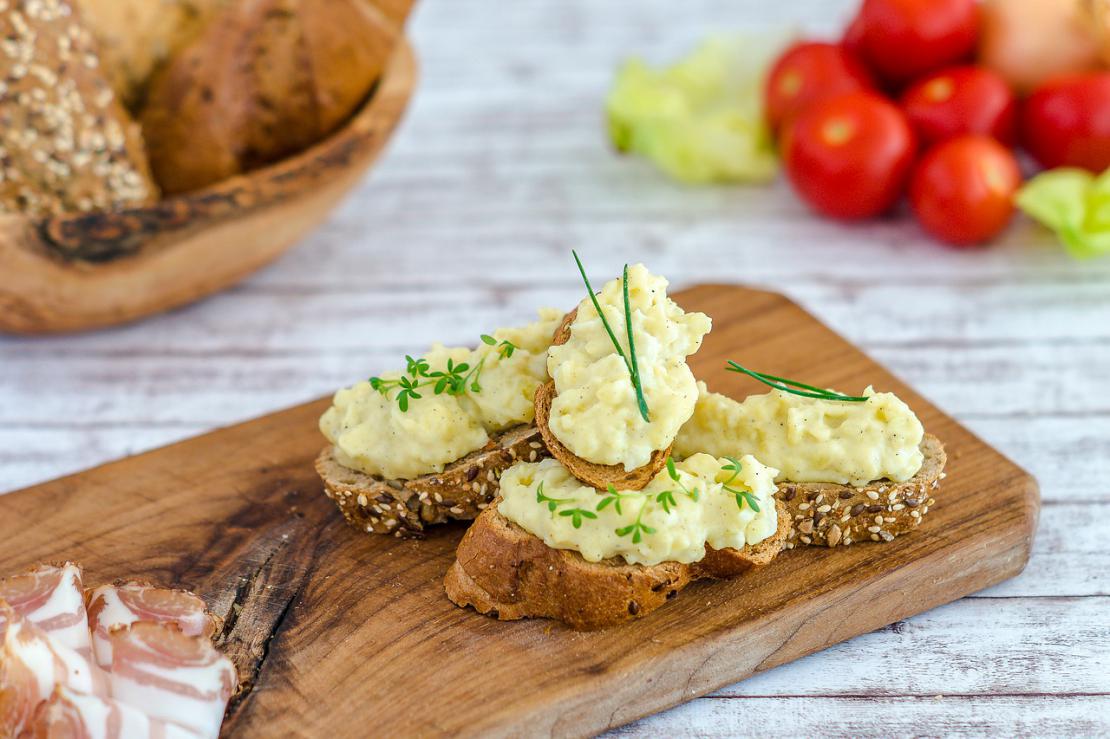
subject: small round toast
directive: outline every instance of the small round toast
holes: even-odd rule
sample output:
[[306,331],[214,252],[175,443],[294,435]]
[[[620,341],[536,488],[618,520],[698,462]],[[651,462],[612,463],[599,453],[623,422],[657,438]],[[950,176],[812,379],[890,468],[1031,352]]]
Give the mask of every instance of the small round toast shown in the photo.
[[478,612],[504,621],[530,617],[544,617],[559,620],[577,630],[598,629],[641,618],[673,598],[690,583],[703,578],[730,579],[771,562],[785,546],[790,529],[790,518],[781,501],[775,503],[779,522],[774,534],[760,543],[737,549],[715,550],[707,546],[705,558],[695,563],[664,562],[651,566],[628,564],[620,557],[594,563],[586,561],[578,552],[550,548],[541,540],[502,516],[497,509],[498,497],[476,520],[459,543],[455,561],[443,581],[448,598],[460,607],[472,606]]
[[[610,484],[619,490],[641,490],[663,469],[671,452],[671,446],[653,452],[647,464],[628,472],[622,465],[602,465],[580,458],[564,446],[555,436],[548,425],[551,405],[556,395],[555,385],[553,380],[539,387],[534,395],[535,423],[549,452],[580,481],[599,490],[605,490]],[[577,307],[565,316],[553,335],[552,346],[563,345],[570,339],[571,326],[577,314]]]

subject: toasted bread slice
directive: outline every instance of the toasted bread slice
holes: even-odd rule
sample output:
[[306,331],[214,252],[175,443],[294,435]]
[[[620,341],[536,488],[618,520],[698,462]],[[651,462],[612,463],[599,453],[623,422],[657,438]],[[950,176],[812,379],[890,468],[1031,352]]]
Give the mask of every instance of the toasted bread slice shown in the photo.
[[[622,465],[604,465],[590,462],[575,455],[559,441],[549,427],[550,409],[556,394],[554,382],[549,381],[537,389],[534,398],[535,422],[550,454],[566,467],[576,478],[596,489],[605,490],[609,484],[620,490],[641,490],[663,469],[672,448],[653,451],[648,464],[627,472]],[[565,344],[570,338],[572,324],[577,314],[577,307],[565,316],[553,335],[552,346]]]
[[788,547],[792,548],[796,544],[835,546],[864,541],[888,541],[917,527],[935,501],[932,494],[943,478],[946,455],[943,445],[937,437],[927,433],[920,446],[925,458],[919,472],[908,481],[900,483],[883,480],[874,481],[862,487],[825,483],[780,483],[776,496],[785,506],[793,526]]
[[554,618],[580,630],[602,628],[643,617],[677,595],[690,582],[704,578],[731,578],[768,563],[785,547],[791,520],[781,502],[777,502],[778,524],[776,532],[761,543],[741,549],[714,550],[708,547],[705,559],[693,564],[666,562],[653,566],[629,565],[620,557],[596,563],[587,562],[578,552],[550,548],[541,540],[499,514],[496,501],[477,518],[460,542],[454,563],[443,580],[449,600],[462,607],[472,606],[479,612],[503,620],[537,617]]
[[316,459],[315,468],[324,482],[326,495],[334,500],[348,522],[357,529],[371,533],[392,534],[399,537],[419,537],[427,525],[443,523],[450,519],[473,520],[498,494],[500,473],[517,461],[535,461],[548,456],[535,425],[519,425],[494,436],[488,444],[450,464],[441,472],[407,480],[387,480],[345,467],[336,460],[331,446],[326,447]]

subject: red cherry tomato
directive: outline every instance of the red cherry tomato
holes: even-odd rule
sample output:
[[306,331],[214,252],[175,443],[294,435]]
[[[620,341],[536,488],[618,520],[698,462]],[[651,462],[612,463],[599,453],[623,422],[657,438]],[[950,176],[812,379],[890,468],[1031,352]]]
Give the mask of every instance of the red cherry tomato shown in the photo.
[[978,25],[978,13],[975,0],[864,0],[861,13],[863,56],[880,77],[892,84],[899,85],[917,77],[969,58],[975,49]]
[[770,125],[774,130],[812,102],[844,92],[872,88],[873,82],[865,67],[840,45],[820,42],[802,42],[792,46],[775,62],[768,75],[765,87],[766,113]]
[[1005,81],[996,73],[983,67],[963,66],[950,68],[920,79],[905,91],[901,99],[901,105],[923,144],[931,144],[961,134],[983,134],[992,136],[1010,147],[1016,142],[1017,105],[1014,95]]
[[783,147],[787,174],[799,195],[817,211],[829,216],[846,219],[858,219],[877,215],[888,209],[900,196],[915,154],[915,137],[901,110],[874,92],[853,92],[818,101],[805,108],[787,128]]
[[927,151],[915,168],[911,179],[910,200],[912,209],[923,228],[937,238],[954,245],[964,246],[985,242],[1003,230],[1011,219],[1014,210],[1013,199],[1021,183],[1021,174],[1013,153],[993,138],[980,135],[966,135],[947,140]]
[[847,28],[841,41],[841,45],[850,53],[862,60],[866,60],[866,54],[864,48],[864,26],[862,16],[857,14]]
[[1067,76],[1054,79],[1037,88],[1024,104],[1021,117],[1022,144],[1043,167],[1078,166],[1099,173],[1110,167],[1110,71]]

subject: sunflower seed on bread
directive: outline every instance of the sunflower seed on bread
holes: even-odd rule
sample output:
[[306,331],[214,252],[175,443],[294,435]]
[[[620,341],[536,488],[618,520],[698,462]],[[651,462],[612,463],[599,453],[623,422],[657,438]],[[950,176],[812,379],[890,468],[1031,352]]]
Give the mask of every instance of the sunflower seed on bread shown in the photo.
[[407,537],[420,537],[426,526],[453,520],[473,520],[497,496],[501,472],[518,461],[534,461],[548,456],[535,425],[519,425],[493,436],[487,445],[448,465],[443,471],[408,480],[388,480],[345,467],[336,460],[331,446],[326,447],[317,458],[315,468],[324,482],[326,494],[335,502],[348,522],[361,531]]
[[738,549],[714,550],[708,546],[703,560],[690,564],[666,562],[651,566],[631,565],[618,557],[591,564],[577,552],[552,548],[500,514],[497,509],[498,498],[478,516],[460,542],[454,562],[443,581],[449,600],[462,607],[472,606],[479,612],[505,621],[531,617],[545,617],[560,620],[579,630],[597,629],[640,618],[662,606],[689,583],[702,578],[731,579],[770,562],[785,546],[790,527],[790,518],[781,502],[777,503],[778,525],[774,535],[757,544]]
[[[622,465],[606,465],[594,463],[577,456],[559,441],[549,427],[550,409],[556,394],[554,381],[549,381],[537,389],[534,398],[535,422],[550,454],[566,467],[577,479],[599,490],[605,490],[609,484],[620,490],[641,490],[664,468],[672,448],[653,451],[648,464],[627,472]],[[571,325],[577,315],[577,308],[566,315],[553,335],[552,346],[564,345],[571,336]]]
[[790,543],[830,547],[868,541],[888,541],[917,527],[934,502],[933,493],[942,478],[946,459],[945,448],[937,437],[927,433],[921,443],[924,461],[916,475],[908,481],[900,483],[887,480],[874,481],[862,487],[827,483],[780,483],[776,496],[785,506],[793,528],[790,535]]

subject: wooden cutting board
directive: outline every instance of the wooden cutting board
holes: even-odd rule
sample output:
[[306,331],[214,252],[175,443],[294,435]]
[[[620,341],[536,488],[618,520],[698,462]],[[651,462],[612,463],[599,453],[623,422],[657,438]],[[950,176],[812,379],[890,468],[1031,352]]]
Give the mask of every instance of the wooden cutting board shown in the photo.
[[324,443],[315,425],[328,400],[321,400],[0,497],[0,573],[45,560],[75,560],[84,563],[90,583],[131,575],[198,591],[227,622],[221,639],[250,685],[230,706],[224,733],[240,736],[495,735],[582,735],[600,732],[997,583],[1020,573],[1028,558],[1040,505],[1035,480],[789,300],[778,294],[734,287],[700,286],[674,296],[686,308],[711,314],[715,326],[693,363],[695,373],[716,390],[740,397],[764,388],[722,369],[727,357],[767,372],[855,392],[867,384],[899,393],[948,447],[949,471],[921,528],[890,543],[786,551],[769,566],[739,581],[695,584],[653,615],[627,626],[581,634],[544,620],[501,623],[451,605],[440,585],[464,525],[439,528],[421,542],[367,535],[348,529],[315,478],[311,462]]

